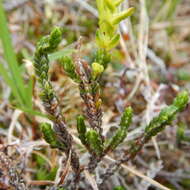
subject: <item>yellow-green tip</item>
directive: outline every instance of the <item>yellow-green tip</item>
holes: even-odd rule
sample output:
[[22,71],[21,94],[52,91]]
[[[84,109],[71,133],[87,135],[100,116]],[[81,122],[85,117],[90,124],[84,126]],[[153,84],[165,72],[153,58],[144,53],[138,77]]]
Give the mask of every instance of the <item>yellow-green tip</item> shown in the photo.
[[92,63],[92,72],[93,78],[95,78],[99,75],[104,71],[104,67],[100,64],[96,62]]

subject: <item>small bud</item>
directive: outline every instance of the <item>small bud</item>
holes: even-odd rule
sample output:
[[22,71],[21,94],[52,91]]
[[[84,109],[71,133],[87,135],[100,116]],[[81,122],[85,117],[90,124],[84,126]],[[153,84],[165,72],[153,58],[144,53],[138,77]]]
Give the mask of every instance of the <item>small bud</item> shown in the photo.
[[92,74],[94,79],[98,77],[96,76],[98,76],[104,71],[104,67],[98,63],[97,62],[93,62],[95,63],[92,63]]

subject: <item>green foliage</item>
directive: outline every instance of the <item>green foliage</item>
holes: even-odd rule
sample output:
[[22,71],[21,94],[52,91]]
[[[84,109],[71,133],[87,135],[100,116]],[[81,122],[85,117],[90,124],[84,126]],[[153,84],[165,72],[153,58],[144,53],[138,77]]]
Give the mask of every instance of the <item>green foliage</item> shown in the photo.
[[51,181],[55,179],[56,174],[57,170],[57,168],[53,168],[49,171],[45,168],[41,167],[43,168],[38,169],[36,175],[36,180],[51,180]]
[[80,82],[80,80],[78,76],[75,71],[75,67],[71,58],[72,57],[67,56],[65,56],[61,58],[60,62],[64,70],[69,77],[76,82]]
[[113,48],[118,44],[120,36],[117,33],[117,28],[119,23],[123,20],[132,15],[134,11],[134,8],[129,8],[129,9],[122,12],[119,12],[118,7],[121,3],[123,1],[119,0],[104,0],[106,1],[100,0],[96,0],[98,10],[99,14],[99,28],[96,33],[96,39],[97,43],[100,48],[104,48],[107,50],[109,50]]
[[56,27],[55,27],[49,35],[42,38],[41,39],[37,44],[37,45],[34,57],[34,64],[35,72],[38,77],[38,81],[42,89],[41,98],[45,101],[49,102],[51,100],[55,97],[53,89],[51,84],[48,79],[49,78],[48,76],[49,64],[48,53],[50,53],[54,51],[57,47],[61,40],[62,35],[61,30],[60,28]]
[[4,66],[1,62],[0,65],[0,73],[4,80],[10,87],[14,96],[16,99],[17,106],[21,109],[27,110],[30,111],[32,110],[32,80],[31,80],[25,85],[24,81],[22,78],[22,72],[17,60],[15,53],[12,46],[11,37],[8,29],[7,22],[4,10],[3,9],[3,3],[4,2],[0,1],[0,37],[1,39],[4,52],[4,57],[5,59],[7,64]]
[[86,136],[87,142],[91,150],[98,156],[100,156],[102,154],[103,150],[103,144],[99,135],[95,130],[89,130],[86,134]]
[[77,118],[77,128],[79,136],[80,139],[83,144],[86,145],[87,144],[86,139],[86,128],[87,128],[84,121],[84,117],[81,115],[80,114]]
[[178,108],[177,109],[178,112],[183,110],[187,104],[189,99],[188,92],[186,91],[181,92],[175,99],[174,98],[173,105]]
[[133,112],[131,107],[127,107],[129,108],[126,108],[122,115],[120,123],[120,127],[116,132],[114,136],[108,141],[108,145],[107,146],[106,151],[113,150],[121,143],[123,142],[127,135],[127,132],[128,128],[130,125],[132,121],[132,114]]
[[183,123],[179,123],[177,130],[176,136],[177,140],[177,144],[180,144],[182,140],[183,141],[187,141],[190,142],[190,137],[189,137],[185,135],[186,125]]
[[35,53],[39,55],[42,54],[47,54],[53,52],[57,47],[61,41],[62,39],[62,33],[60,28],[59,27],[55,27],[50,34],[50,35],[42,37],[38,43],[37,44],[37,49]]
[[114,190],[125,190],[127,189],[121,186],[118,186],[113,189]]
[[34,157],[35,155],[34,159],[35,158],[37,164],[36,168],[37,166],[37,171],[35,175],[36,180],[54,180],[56,175],[57,169],[57,167],[52,167],[54,168],[49,169],[46,161],[42,156],[35,154]]
[[103,69],[106,69],[108,64],[111,60],[111,56],[110,53],[109,53],[104,49],[101,48],[97,50],[95,54],[94,62],[96,62],[100,64],[105,68]]
[[54,130],[53,130],[51,125],[48,123],[41,123],[40,128],[43,134],[44,138],[46,141],[46,142],[50,144],[51,148],[57,148],[64,149],[65,146],[59,142],[56,135]]
[[60,28],[59,27],[55,27],[50,34],[50,35],[42,37],[37,44],[35,55],[35,56],[40,57],[42,55],[47,55],[49,53],[53,52],[57,47],[61,41],[62,39],[62,33]]
[[166,125],[170,124],[173,119],[174,119],[175,115],[183,109],[184,109],[188,102],[188,93],[189,92],[185,91],[181,93],[174,99],[173,104],[163,109],[157,117],[153,118],[153,120],[146,126],[145,131],[145,139],[149,139],[153,136],[158,135],[156,134],[163,130]]
[[190,187],[190,179],[188,178],[184,178],[186,179],[182,179],[180,183],[181,183],[184,188],[185,189],[189,189]]
[[49,172],[47,170],[48,176],[47,174],[46,180],[52,180],[52,182],[55,178],[57,173],[58,168],[57,167],[53,167]]
[[121,118],[120,124],[121,128],[128,129],[129,125],[131,124],[133,111],[131,107],[128,107],[128,109],[127,107],[123,113],[122,117]]
[[190,81],[190,74],[188,70],[183,69],[179,69],[179,71],[178,69],[176,74],[178,79],[181,80],[186,81]]
[[[99,77],[106,68],[111,59],[110,53],[106,51],[115,46],[118,41],[116,32],[118,23],[123,19],[130,15],[133,9],[120,13],[118,13],[117,6],[123,1],[119,0],[118,1],[104,0],[106,1],[97,0],[98,7],[100,15],[100,28],[98,32],[100,36],[97,40],[101,41],[100,47],[96,52],[95,56],[92,62],[88,65],[76,59],[81,56],[75,55],[72,57],[77,58],[73,60],[71,56],[65,56],[60,60],[64,70],[69,77],[79,84],[80,94],[84,101],[86,108],[86,116],[91,128],[88,132],[83,116],[77,116],[77,129],[79,138],[83,144],[91,154],[91,158],[88,166],[93,170],[101,159],[110,151],[113,151],[117,146],[123,142],[127,135],[128,129],[132,121],[133,112],[131,107],[126,108],[122,115],[120,122],[119,127],[111,139],[109,139],[107,144],[105,143],[105,139],[102,133],[101,125],[102,121],[102,115],[100,93]],[[42,93],[41,96],[46,109],[51,111],[58,105],[57,100],[50,82],[48,74],[49,64],[48,54],[53,52],[57,47],[61,40],[62,34],[60,28],[55,28],[49,36],[45,36],[38,42],[34,59],[34,65],[37,77],[42,89]],[[135,141],[132,142],[128,152],[132,156],[126,158],[131,158],[137,154],[145,143],[158,133],[163,130],[166,125],[171,123],[177,113],[183,110],[188,102],[188,94],[185,90],[177,96],[171,105],[161,110],[160,114],[156,117],[146,126],[144,135],[139,142]],[[43,123],[41,127],[45,140],[49,143],[52,148],[58,148],[61,150],[66,150],[66,155],[71,147],[72,150],[72,137],[70,138],[64,139],[64,145],[59,142],[60,139],[65,136],[67,137],[69,133],[61,134],[65,132],[64,126],[60,125],[62,128],[58,130],[59,140],[58,139],[55,132],[49,124]],[[63,118],[55,117],[61,124],[60,120]],[[56,109],[54,113],[53,115],[57,115],[57,111]],[[184,136],[184,131],[182,131],[180,135]]]
[[56,190],[68,190],[62,187],[58,187],[58,189]]

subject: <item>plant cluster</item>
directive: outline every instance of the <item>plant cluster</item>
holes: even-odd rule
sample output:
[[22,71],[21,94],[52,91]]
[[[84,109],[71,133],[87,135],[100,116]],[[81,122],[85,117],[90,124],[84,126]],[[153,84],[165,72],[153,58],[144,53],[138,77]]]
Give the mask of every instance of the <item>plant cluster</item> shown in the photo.
[[[70,160],[74,175],[66,180],[64,184],[57,183],[54,188],[66,187],[68,189],[76,189],[78,186],[84,170],[88,170],[92,174],[104,156],[115,150],[124,140],[127,136],[127,132],[132,121],[133,111],[131,107],[128,107],[124,110],[120,120],[119,126],[111,138],[108,138],[103,135],[102,120],[103,113],[102,110],[102,106],[100,82],[102,76],[112,58],[111,57],[110,50],[116,46],[119,40],[119,35],[117,31],[118,24],[124,19],[131,15],[134,9],[131,8],[126,11],[120,12],[118,7],[123,0],[97,0],[97,5],[99,13],[99,28],[96,34],[96,39],[98,47],[92,61],[88,63],[83,59],[80,52],[80,48],[82,44],[80,40],[77,42],[76,51],[70,56],[63,56],[59,61],[68,77],[78,84],[80,95],[85,105],[85,110],[84,115],[80,115],[76,118],[78,135],[81,142],[89,153],[90,156],[88,164],[84,166],[80,164],[79,157],[74,147],[73,139],[60,108],[59,100],[55,93],[48,74],[49,68],[49,63],[48,54],[49,54],[56,50],[62,38],[62,30],[56,26],[49,35],[42,38],[37,44],[36,51],[34,57],[34,65],[36,74],[41,90],[40,96],[46,111],[50,115],[53,122],[53,126],[47,123],[42,123],[40,127],[46,141],[50,144],[51,148],[56,148],[65,153],[67,157],[67,161]],[[126,156],[109,166],[101,176],[101,181],[97,182],[101,190],[103,184],[114,172],[123,163],[133,159],[147,142],[154,136],[160,132],[169,124],[174,120],[176,114],[184,109],[188,102],[188,94],[185,90],[177,96],[171,105],[161,110],[160,114],[156,117],[145,127],[144,134],[135,141],[131,143]]]

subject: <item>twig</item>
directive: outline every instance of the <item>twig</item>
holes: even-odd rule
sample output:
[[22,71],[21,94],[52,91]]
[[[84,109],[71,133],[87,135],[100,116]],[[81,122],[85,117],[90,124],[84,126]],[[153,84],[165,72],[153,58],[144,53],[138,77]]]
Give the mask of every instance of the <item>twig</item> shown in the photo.
[[171,122],[173,118],[177,113],[183,109],[184,109],[188,102],[188,94],[187,92],[183,92],[176,97],[171,105],[163,109],[157,117],[153,118],[150,123],[146,126],[144,134],[140,137],[133,143],[132,143],[130,147],[126,153],[126,156],[125,156],[119,160],[109,166],[105,173],[101,175],[101,181],[99,182],[99,186],[101,186],[110,176],[114,174],[114,172],[118,169],[121,164],[129,161],[130,160],[134,159],[135,157],[138,153],[143,148],[144,144],[148,142],[150,139],[161,131]]
[[11,144],[12,142],[12,137],[15,125],[19,117],[22,112],[23,111],[17,110],[15,110],[13,114],[11,123],[9,127],[8,134],[8,144]]
[[28,185],[39,186],[50,185],[54,185],[54,181],[44,180],[34,180],[27,182],[30,184]]
[[[121,164],[121,167],[127,170],[137,176],[150,183],[158,188],[162,189],[163,190],[171,190],[169,189],[156,181],[145,175],[133,168],[128,166],[125,164]],[[115,162],[115,160],[108,156],[107,156],[104,158],[110,161]]]
[[[48,113],[53,117],[53,121],[54,125],[53,124],[54,131],[57,137],[57,138],[62,145],[63,146],[58,146],[58,147],[60,151],[64,151],[67,157],[68,160],[70,152],[71,150],[71,162],[72,168],[75,174],[75,177],[72,184],[70,185],[72,189],[75,189],[80,178],[80,166],[79,159],[73,147],[72,138],[70,134],[67,129],[67,124],[66,126],[65,120],[61,112],[61,109],[59,105],[59,101],[55,93],[49,78],[48,72],[49,70],[49,63],[48,54],[56,49],[62,38],[62,33],[60,29],[61,28],[55,28],[51,33],[50,35],[43,38],[38,42],[34,58],[34,66],[36,74],[38,77],[38,81],[40,85],[42,93],[41,94],[41,98],[43,102],[44,107],[47,113]],[[49,137],[49,135],[53,135],[53,131],[49,132],[47,131],[46,124],[44,126],[44,135],[47,134],[47,140]],[[49,130],[52,128],[48,129]],[[52,142],[47,142],[50,143]]]

